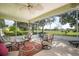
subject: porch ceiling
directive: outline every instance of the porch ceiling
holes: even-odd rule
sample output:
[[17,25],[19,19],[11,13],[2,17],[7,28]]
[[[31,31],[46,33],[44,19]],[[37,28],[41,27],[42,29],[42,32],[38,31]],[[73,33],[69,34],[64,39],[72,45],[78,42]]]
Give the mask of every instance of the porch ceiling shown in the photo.
[[4,18],[9,19],[16,21],[25,22],[30,22],[28,21],[33,22],[40,20],[41,20],[48,17],[60,14],[69,10],[73,8],[75,8],[76,4],[72,4],[62,3],[43,3],[37,4],[33,3],[35,4],[31,3],[29,6],[28,3],[0,3],[0,18]]

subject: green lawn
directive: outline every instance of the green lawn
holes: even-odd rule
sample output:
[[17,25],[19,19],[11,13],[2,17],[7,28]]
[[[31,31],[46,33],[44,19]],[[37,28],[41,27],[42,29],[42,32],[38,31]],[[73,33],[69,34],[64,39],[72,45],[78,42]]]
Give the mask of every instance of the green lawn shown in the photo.
[[47,32],[49,34],[60,35],[70,36],[74,36],[79,35],[79,32],[67,32],[67,33],[59,31],[44,31]]
[[[75,36],[79,35],[79,32],[72,32],[72,31],[65,33],[67,32],[55,31],[43,31],[46,32],[48,34],[60,35],[71,36]],[[38,30],[38,32],[41,32],[41,30]],[[35,32],[36,32],[36,31],[35,30]]]
[[[60,35],[71,36],[75,36],[79,35],[79,32],[72,32],[72,31],[65,33],[67,32],[57,31],[43,31],[48,34]],[[22,35],[20,34],[24,35],[28,33],[29,31],[30,30],[26,31],[22,31],[17,33],[19,34]],[[15,33],[11,31],[5,33],[8,35],[15,35]],[[37,32],[41,32],[43,30],[36,30],[38,31],[34,30],[35,34]]]

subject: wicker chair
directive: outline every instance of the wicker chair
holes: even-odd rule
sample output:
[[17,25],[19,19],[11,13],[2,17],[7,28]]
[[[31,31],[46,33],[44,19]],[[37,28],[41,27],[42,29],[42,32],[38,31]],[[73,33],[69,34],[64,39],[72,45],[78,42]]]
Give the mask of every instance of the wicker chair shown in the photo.
[[46,35],[41,42],[43,50],[44,49],[50,49],[52,44],[53,38],[54,37],[50,36]]
[[[19,51],[19,55],[22,56],[29,56],[33,55],[41,50],[41,45],[34,42],[34,45],[32,42],[28,42],[30,43],[26,44],[27,46],[21,46]],[[33,45],[27,45],[30,44],[31,44]]]

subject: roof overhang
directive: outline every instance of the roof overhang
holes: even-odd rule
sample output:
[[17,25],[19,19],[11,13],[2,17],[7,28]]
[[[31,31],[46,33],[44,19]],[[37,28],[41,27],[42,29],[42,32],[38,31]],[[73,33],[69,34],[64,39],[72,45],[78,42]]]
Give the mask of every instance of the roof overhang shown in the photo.
[[[76,10],[78,7],[79,9],[79,4],[71,3],[69,4],[67,4],[56,9],[50,11],[39,16],[35,18],[31,19],[31,22],[39,21],[49,17],[59,15],[69,11]],[[77,7],[77,8],[76,9],[76,7]]]
[[21,10],[23,11],[18,10],[17,8],[23,5],[24,4],[17,4],[19,5],[13,4],[11,6],[10,2],[9,4],[0,4],[0,18],[4,18],[14,20],[14,21],[27,22],[28,24],[29,20],[31,22],[39,21],[52,16],[58,15],[73,9],[74,8],[79,5],[79,4],[74,4],[76,3],[73,4],[69,3],[71,4],[63,3],[54,3],[50,4],[49,2],[48,7],[44,4],[44,6],[42,6],[47,8],[47,10],[45,9],[46,10],[41,10],[41,11],[31,15],[32,14],[28,15],[33,17],[27,18],[28,14],[26,13],[25,15],[26,10]]

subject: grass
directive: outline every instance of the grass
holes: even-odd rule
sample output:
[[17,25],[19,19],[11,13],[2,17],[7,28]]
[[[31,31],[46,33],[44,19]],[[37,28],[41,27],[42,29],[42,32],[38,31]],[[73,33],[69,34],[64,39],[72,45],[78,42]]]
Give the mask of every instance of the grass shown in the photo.
[[[60,35],[71,36],[75,36],[79,35],[79,32],[75,32],[71,31],[66,33],[65,31],[61,32],[63,31],[43,31],[46,32],[48,34],[52,35],[52,34],[56,35]],[[38,31],[34,30],[34,32],[41,32],[41,30],[36,30]]]
[[[71,36],[75,36],[79,35],[79,32],[71,32],[73,31],[67,32],[67,33],[63,31],[64,32],[60,31],[47,31],[49,30],[45,31],[44,32],[51,35],[54,34],[54,35],[58,35]],[[21,31],[21,33],[25,34],[29,32],[29,30],[25,31]],[[41,32],[43,30],[36,30],[38,31],[34,30],[35,34],[37,32]],[[15,34],[11,31],[7,33],[7,35],[10,34],[10,35],[13,34]],[[18,32],[18,34],[19,34],[19,33]]]
[[[48,34],[53,35],[51,34],[58,35],[69,36],[75,36],[79,35],[79,32],[76,32],[70,31],[66,33],[65,31],[61,32],[63,31],[50,31],[46,30],[48,31],[43,31],[46,32]],[[36,31],[35,29],[34,32],[41,32],[41,30]]]
[[48,31],[50,32],[46,31],[46,33],[50,34],[59,35],[71,36],[75,36],[79,35],[79,32],[70,32],[72,31],[65,33],[66,32],[56,31]]

